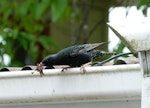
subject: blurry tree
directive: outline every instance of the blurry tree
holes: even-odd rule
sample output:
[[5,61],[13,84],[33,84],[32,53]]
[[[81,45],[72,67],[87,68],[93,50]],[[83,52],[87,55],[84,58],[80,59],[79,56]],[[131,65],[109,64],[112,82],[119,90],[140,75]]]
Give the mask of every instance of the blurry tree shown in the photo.
[[[86,32],[87,24],[87,20],[89,15],[89,11],[91,8],[93,0],[84,0],[80,1],[76,0],[71,1],[69,0],[25,0],[27,1],[19,0],[1,0],[0,3],[0,31],[1,41],[0,54],[1,66],[4,66],[4,54],[7,54],[11,59],[10,66],[22,66],[26,64],[33,64],[38,62],[46,55],[56,51],[59,50],[59,46],[56,41],[51,38],[51,23],[54,22],[58,22],[58,18],[61,23],[65,20],[72,20],[75,25],[77,21],[77,20],[81,18],[81,20],[79,20],[79,24],[76,28],[72,28],[72,30],[75,30],[73,35],[72,35],[74,39],[73,41],[71,40],[72,44],[76,44],[80,38],[81,33],[86,36],[89,37],[91,36],[93,32],[97,25],[93,28],[89,36]],[[83,41],[85,41],[82,43],[86,43],[88,39],[84,37]],[[104,22],[102,21],[106,18],[104,17],[99,23]],[[76,5],[80,5],[81,8],[77,8],[79,7]],[[74,11],[73,15],[72,11]],[[83,11],[83,15],[81,14]]]
[[1,35],[0,52],[1,66],[5,65],[4,64],[3,57],[4,54],[8,54],[10,56],[11,60],[10,66],[14,66],[22,66],[26,64],[30,64],[34,63],[39,62],[46,53],[47,52],[55,51],[57,49],[58,51],[58,46],[56,42],[50,37],[50,26],[51,20],[56,22],[65,10],[68,4],[68,0],[25,0],[27,1],[19,0],[1,0],[0,3],[0,37]]
[[[107,41],[107,28],[106,23],[108,20],[108,15],[111,10],[109,12],[109,7],[113,6],[114,7],[122,5],[122,3],[127,4],[132,2],[130,0],[124,1],[126,0],[107,0],[103,1],[99,0],[0,0],[0,60],[1,62],[0,66],[4,66],[4,54],[9,55],[11,59],[10,66],[22,66],[26,64],[34,64],[38,62],[45,56],[48,54],[53,53],[61,49],[58,42],[54,38],[53,40],[51,32],[52,27],[52,23],[56,24],[58,22],[61,24],[67,20],[70,24],[69,28],[71,33],[70,44],[87,43],[92,36],[95,31],[100,27],[101,27],[101,41]],[[93,17],[92,14],[91,9],[95,9],[99,11],[102,15],[97,21],[93,22],[89,22],[89,18]],[[62,36],[58,36],[59,40],[63,40]],[[93,24],[90,28],[89,23]],[[149,1],[147,0],[140,0],[143,1]],[[105,26],[100,26],[104,24]]]

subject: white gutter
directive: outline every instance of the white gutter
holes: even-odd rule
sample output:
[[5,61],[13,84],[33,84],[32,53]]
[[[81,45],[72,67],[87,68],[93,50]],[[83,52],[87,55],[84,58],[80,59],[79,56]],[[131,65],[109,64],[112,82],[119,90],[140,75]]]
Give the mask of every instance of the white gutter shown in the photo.
[[40,76],[38,72],[36,72],[32,74],[33,71],[26,71],[8,72],[4,72],[0,73],[0,105],[7,104],[7,105],[11,104],[24,103],[40,103],[44,102],[53,103],[65,102],[88,101],[96,100],[100,101],[115,100],[125,100],[140,99],[141,97],[141,84],[142,74],[140,70],[140,65],[138,64],[134,64],[130,65],[122,65],[110,66],[86,67],[86,71],[85,75],[80,73],[80,68],[75,68],[69,69],[61,73],[61,69],[57,69],[45,70],[44,71],[45,76],[41,77]]

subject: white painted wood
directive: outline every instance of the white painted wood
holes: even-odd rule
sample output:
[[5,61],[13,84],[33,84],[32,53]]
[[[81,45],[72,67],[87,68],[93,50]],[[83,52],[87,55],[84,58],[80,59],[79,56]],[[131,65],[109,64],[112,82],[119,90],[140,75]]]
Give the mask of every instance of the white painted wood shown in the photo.
[[150,28],[149,30],[150,24],[150,18],[144,18],[143,21],[139,22],[135,22],[133,21],[132,23],[127,21],[124,21],[121,25],[119,22],[119,24],[115,22],[116,23],[108,23],[109,28],[114,32],[127,47],[134,53],[139,52],[140,61],[141,67],[141,72],[143,73],[142,94],[142,108],[150,108]]
[[93,101],[83,102],[79,102],[63,103],[52,103],[36,104],[22,104],[8,105],[4,105],[0,106],[0,108],[141,108],[141,100],[120,100],[116,101]]
[[[0,105],[1,107],[5,106],[9,107],[10,106],[17,106],[18,104],[28,106],[33,105],[38,106],[39,103],[40,105],[41,106],[46,104],[53,104],[55,103],[59,105],[61,103],[65,103],[84,102],[88,102],[97,101],[101,103],[106,102],[116,101],[133,100],[140,100],[141,96],[141,83],[142,75],[141,73],[139,64],[134,64],[136,65],[125,65],[109,66],[87,67],[86,70],[86,74],[81,74],[80,72],[80,68],[75,68],[69,69],[62,73],[60,69],[44,70],[45,76],[41,77],[40,76],[38,72],[31,74],[33,71],[6,72],[0,73]],[[107,108],[109,107],[105,107],[103,108]]]
[[140,108],[150,108],[150,77],[145,77],[147,78],[143,78],[142,89],[142,101],[141,104],[142,102],[142,107]]
[[147,50],[146,53],[147,64],[148,72],[147,71],[147,76],[150,77],[150,64],[149,66],[150,62],[150,50]]
[[138,53],[140,54],[139,55],[141,67],[141,71],[143,72],[143,76],[146,77],[150,76],[150,64],[149,66],[150,62],[150,57],[149,59],[150,55],[150,53],[149,55],[150,51],[142,51]]
[[150,29],[149,31],[150,23],[150,18],[144,18],[143,21],[139,22],[135,22],[134,20],[131,24],[131,20],[129,23],[127,20],[123,22],[118,24],[117,22],[112,22],[108,23],[109,28],[117,35],[120,39],[130,50],[134,52],[139,51],[150,50]]
[[141,104],[142,108],[150,108],[150,64],[149,66],[150,62],[150,50],[147,51],[145,51],[139,52],[140,61],[141,63],[141,67],[143,74],[142,89],[142,106]]

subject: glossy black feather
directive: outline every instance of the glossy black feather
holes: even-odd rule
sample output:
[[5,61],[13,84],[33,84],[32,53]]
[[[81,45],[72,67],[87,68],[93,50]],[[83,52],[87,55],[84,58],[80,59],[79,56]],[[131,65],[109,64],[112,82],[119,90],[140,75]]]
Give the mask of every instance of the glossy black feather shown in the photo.
[[78,45],[72,46],[64,49],[55,54],[51,55],[48,56],[43,59],[41,63],[46,66],[57,65],[68,65],[72,67],[78,67],[86,63],[90,62],[94,59],[100,57],[104,55],[104,52],[99,50],[92,50],[99,46],[103,44],[105,44],[105,42],[101,43],[89,44]]

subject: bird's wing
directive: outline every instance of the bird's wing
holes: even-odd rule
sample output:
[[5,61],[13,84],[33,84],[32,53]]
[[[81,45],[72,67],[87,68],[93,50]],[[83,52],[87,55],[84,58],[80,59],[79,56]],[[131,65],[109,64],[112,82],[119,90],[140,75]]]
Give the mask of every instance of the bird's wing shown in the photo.
[[80,45],[72,46],[75,48],[72,48],[72,50],[70,54],[70,56],[77,56],[78,55],[89,51],[92,50],[101,45],[108,43],[109,42],[101,42],[101,43],[87,44]]

